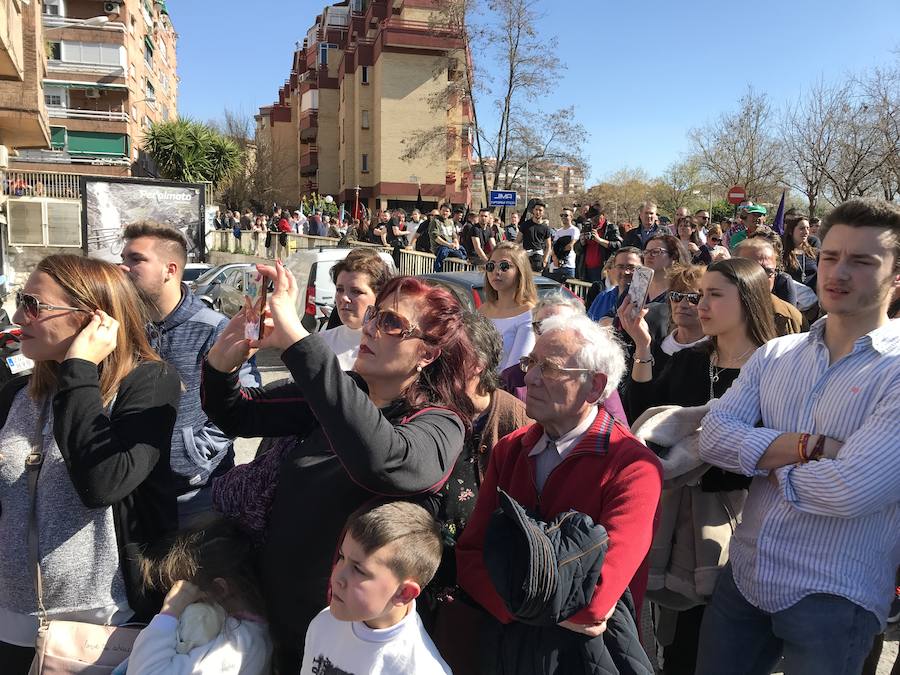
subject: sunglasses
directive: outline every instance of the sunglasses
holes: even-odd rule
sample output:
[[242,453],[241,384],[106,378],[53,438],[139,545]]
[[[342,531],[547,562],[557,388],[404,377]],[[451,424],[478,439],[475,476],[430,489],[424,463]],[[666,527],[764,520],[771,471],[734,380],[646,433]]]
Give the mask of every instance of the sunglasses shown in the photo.
[[722,238],[720,237],[708,237],[709,241],[716,243],[718,243],[722,241]]
[[382,334],[403,339],[412,338],[419,338],[427,341],[426,336],[413,324],[405,317],[393,310],[377,308],[373,305],[368,307],[363,318],[363,324],[367,325],[374,322],[374,328]]
[[694,305],[698,305],[701,297],[698,293],[683,293],[675,291],[669,291],[668,297],[671,302],[678,303],[685,299],[687,299],[690,304]]
[[42,310],[58,310],[84,312],[91,314],[90,310],[75,307],[51,305],[41,302],[36,296],[17,291],[15,297],[15,304],[17,308],[21,308],[26,317],[33,319],[38,318]]
[[512,266],[508,261],[504,260],[496,264],[493,260],[486,263],[485,268],[487,272],[492,273],[499,267],[500,272],[505,272],[510,270]]

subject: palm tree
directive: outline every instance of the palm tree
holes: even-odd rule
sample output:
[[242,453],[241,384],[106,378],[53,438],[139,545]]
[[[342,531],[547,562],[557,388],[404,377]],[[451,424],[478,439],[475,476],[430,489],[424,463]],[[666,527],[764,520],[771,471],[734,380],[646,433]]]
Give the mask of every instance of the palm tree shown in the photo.
[[144,136],[144,148],[156,164],[163,178],[180,182],[211,182],[214,188],[221,182],[228,179],[238,171],[243,159],[241,150],[233,140],[221,135],[204,124],[185,118],[173,121],[153,124]]

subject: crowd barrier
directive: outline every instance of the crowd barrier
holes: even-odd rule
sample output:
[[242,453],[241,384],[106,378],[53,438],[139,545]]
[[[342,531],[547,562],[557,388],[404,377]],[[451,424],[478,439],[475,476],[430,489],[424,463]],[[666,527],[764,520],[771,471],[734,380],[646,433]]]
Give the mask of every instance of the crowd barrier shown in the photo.
[[[230,230],[216,230],[208,233],[208,245],[210,250],[260,258],[285,259],[297,251],[318,248],[336,248],[341,240],[330,237],[321,237],[290,233],[286,234],[286,245],[282,245],[282,236],[273,233],[270,243],[270,251],[265,248],[266,232],[243,232],[239,240]],[[434,272],[435,255],[410,249],[400,249],[398,270],[399,274],[415,276]],[[586,297],[592,284],[571,278],[565,285],[583,301]],[[460,271],[474,269],[470,262],[448,257],[444,262],[444,271]],[[393,256],[393,248],[357,241],[351,241],[348,246],[372,248],[384,251]]]

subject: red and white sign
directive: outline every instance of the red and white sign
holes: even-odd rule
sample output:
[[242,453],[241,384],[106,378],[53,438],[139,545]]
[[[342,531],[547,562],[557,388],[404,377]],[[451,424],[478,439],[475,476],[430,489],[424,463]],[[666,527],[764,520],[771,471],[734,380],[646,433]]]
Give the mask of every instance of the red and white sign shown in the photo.
[[737,185],[729,188],[727,199],[730,204],[737,205],[746,200],[747,194],[744,187]]

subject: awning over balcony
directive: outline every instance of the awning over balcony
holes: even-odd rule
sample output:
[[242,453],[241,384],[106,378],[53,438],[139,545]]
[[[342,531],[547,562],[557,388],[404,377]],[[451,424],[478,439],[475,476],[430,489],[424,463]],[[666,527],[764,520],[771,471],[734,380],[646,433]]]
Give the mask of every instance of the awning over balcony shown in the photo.
[[154,44],[149,36],[145,36],[144,41],[145,39],[145,45],[152,51],[150,52],[154,52],[156,48]]
[[127,91],[128,87],[124,84],[88,82],[63,80],[57,80],[43,79],[44,86],[62,87],[72,89],[96,89],[123,90]]

